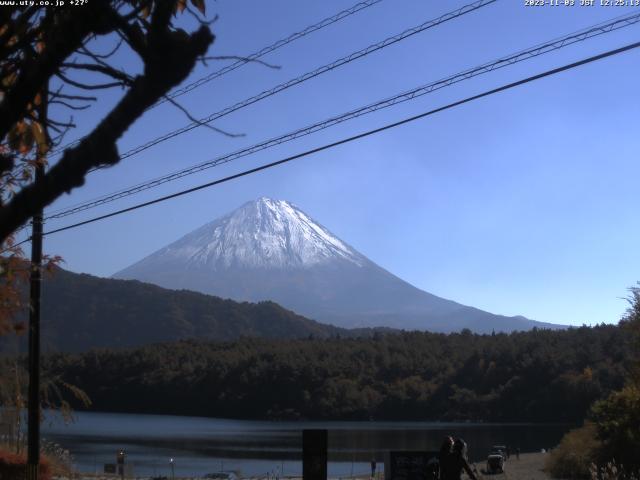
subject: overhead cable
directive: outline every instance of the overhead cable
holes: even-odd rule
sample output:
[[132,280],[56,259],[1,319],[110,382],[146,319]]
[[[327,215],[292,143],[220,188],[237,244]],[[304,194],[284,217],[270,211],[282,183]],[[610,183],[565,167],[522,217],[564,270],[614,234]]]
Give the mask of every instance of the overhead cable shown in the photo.
[[[172,131],[162,135],[135,147],[121,154],[120,159],[126,159],[163,142],[219,119],[239,110],[314,78],[350,63],[426,30],[479,9],[485,6],[496,2],[498,0],[478,0],[474,2],[442,15],[436,19],[430,20],[386,39],[301,75],[243,100]],[[90,171],[98,170],[103,167],[96,167]]]
[[[264,56],[278,49],[312,33],[335,23],[367,8],[376,5],[383,0],[365,0],[320,21],[273,43],[255,52],[192,82],[173,91],[150,107],[146,110],[149,110],[172,99],[179,97],[205,84],[237,69],[251,62],[254,62]],[[76,145],[81,142],[84,137],[49,152],[52,154],[58,153]]]
[[640,22],[640,12],[593,26],[555,39],[458,73],[399,94],[293,131],[288,133],[180,170],[86,202],[48,214],[45,219],[61,218],[135,194],[201,171],[208,169],[299,138],[361,116],[411,100],[456,83],[557,50],[572,44],[582,41]]
[[70,225],[45,232],[43,235],[49,235],[68,230],[126,213],[148,206],[159,203],[223,183],[286,163],[360,139],[409,123],[464,104],[550,76],[621,53],[640,47],[640,41],[590,57],[519,80],[449,104],[393,123],[330,143],[295,155],[210,182],[149,201]]
[[[366,0],[321,21],[274,43],[246,57],[242,58],[231,64],[211,73],[172,92],[167,97],[172,99],[185,94],[205,84],[248,63],[256,60],[286,45],[307,35],[339,21],[362,10],[381,2],[383,0]],[[156,105],[168,101],[163,98]]]

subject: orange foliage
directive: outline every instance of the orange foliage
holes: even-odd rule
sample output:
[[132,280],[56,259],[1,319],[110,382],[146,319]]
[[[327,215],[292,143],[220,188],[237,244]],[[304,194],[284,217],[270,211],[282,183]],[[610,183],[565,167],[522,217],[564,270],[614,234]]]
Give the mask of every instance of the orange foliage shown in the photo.
[[[0,478],[3,478],[19,480],[26,479],[26,467],[27,459],[25,454],[17,454],[9,452],[0,448]],[[46,457],[42,456],[41,455],[39,463],[39,479],[44,480],[51,480],[52,477],[50,464]]]

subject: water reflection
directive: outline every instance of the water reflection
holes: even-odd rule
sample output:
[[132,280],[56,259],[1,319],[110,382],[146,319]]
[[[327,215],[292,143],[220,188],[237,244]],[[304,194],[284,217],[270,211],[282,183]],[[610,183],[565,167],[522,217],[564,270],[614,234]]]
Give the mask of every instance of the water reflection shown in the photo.
[[437,423],[431,422],[278,422],[234,420],[154,415],[144,415],[80,412],[74,424],[66,426],[59,420],[43,426],[43,436],[58,443],[71,450],[81,471],[90,472],[102,472],[105,463],[115,463],[115,452],[122,448],[126,450],[128,463],[132,464],[136,475],[166,475],[169,467],[169,459],[174,458],[176,475],[201,475],[212,471],[229,470],[240,471],[243,476],[267,476],[300,475],[302,470],[301,459],[302,430],[306,428],[325,428],[329,430],[329,476],[342,476],[368,472],[370,459],[375,458],[380,462],[378,469],[382,469],[383,452],[391,450],[437,450],[443,437],[449,434],[464,438],[469,446],[469,454],[472,461],[484,460],[492,444],[505,444],[526,451],[535,451],[555,445],[569,426],[561,425]]

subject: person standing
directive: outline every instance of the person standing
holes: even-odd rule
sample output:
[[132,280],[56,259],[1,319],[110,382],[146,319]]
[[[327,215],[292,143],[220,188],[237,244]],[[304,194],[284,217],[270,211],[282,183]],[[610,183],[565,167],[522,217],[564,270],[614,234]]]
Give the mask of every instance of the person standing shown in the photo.
[[373,479],[375,478],[376,468],[376,461],[374,457],[371,461],[371,478]]
[[445,449],[445,443],[441,448],[440,480],[461,480],[462,470],[466,471],[471,480],[479,480],[468,464],[466,450],[467,450],[466,443],[461,438],[457,438],[453,442],[450,453],[443,452]]
[[439,479],[443,480],[449,477],[447,470],[450,465],[450,460],[449,458],[452,454],[453,443],[454,443],[452,436],[448,436],[444,438],[444,439],[442,444],[440,448],[438,462],[439,460]]

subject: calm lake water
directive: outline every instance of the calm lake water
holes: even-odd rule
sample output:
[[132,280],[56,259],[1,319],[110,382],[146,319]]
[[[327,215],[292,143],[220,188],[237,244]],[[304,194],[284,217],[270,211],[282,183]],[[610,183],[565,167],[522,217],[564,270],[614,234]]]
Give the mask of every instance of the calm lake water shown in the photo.
[[159,475],[170,476],[170,458],[174,459],[175,476],[199,475],[219,471],[238,471],[244,476],[285,476],[301,474],[302,430],[308,428],[323,428],[329,431],[329,475],[334,477],[365,473],[370,470],[369,463],[374,455],[381,471],[384,452],[391,450],[438,450],[443,437],[449,434],[461,437],[468,443],[470,460],[477,461],[484,459],[493,444],[509,445],[514,451],[517,446],[522,452],[535,451],[557,445],[562,435],[571,426],[563,425],[410,422],[281,422],[236,420],[175,416],[79,412],[74,423],[66,426],[59,420],[46,421],[42,428],[42,435],[46,440],[58,443],[72,452],[78,469],[84,472],[102,472],[105,463],[115,463],[118,449],[124,449],[136,475]]

